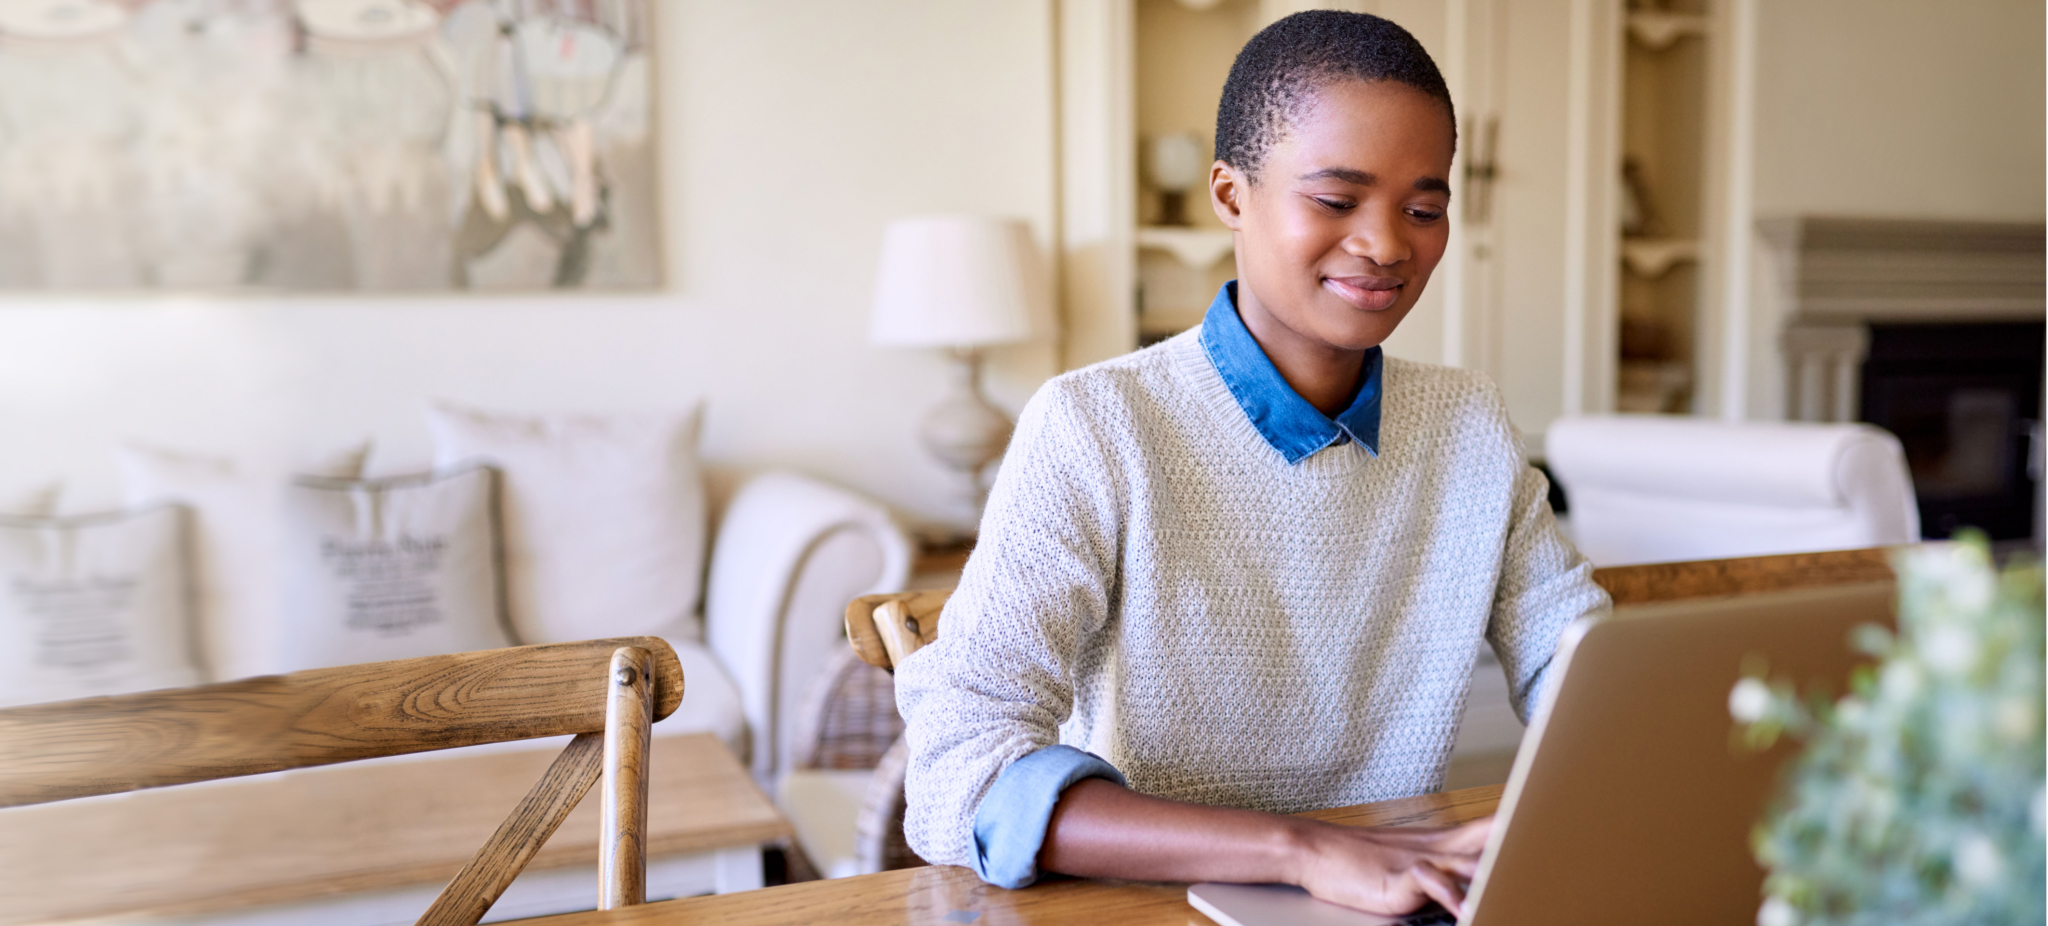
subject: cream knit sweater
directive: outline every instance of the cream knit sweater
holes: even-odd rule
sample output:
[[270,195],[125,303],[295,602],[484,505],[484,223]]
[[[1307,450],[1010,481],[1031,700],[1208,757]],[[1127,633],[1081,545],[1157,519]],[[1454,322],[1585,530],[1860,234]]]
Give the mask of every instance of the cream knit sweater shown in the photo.
[[1354,443],[1337,444],[1290,466],[1258,433],[1204,352],[1195,329],[1153,347],[1050,380],[1026,406],[989,501],[976,550],[945,612],[941,638],[900,665],[896,685],[911,751],[906,832],[912,849],[931,863],[972,865],[975,811],[999,771],[1034,750],[1061,742],[1103,756],[1140,792],[1186,801],[1288,812],[1419,794],[1439,789],[1482,638],[1498,652],[1519,714],[1535,703],[1560,633],[1573,618],[1609,606],[1590,569],[1556,528],[1542,475],[1528,465],[1495,386],[1475,372],[1386,359],[1379,457]]

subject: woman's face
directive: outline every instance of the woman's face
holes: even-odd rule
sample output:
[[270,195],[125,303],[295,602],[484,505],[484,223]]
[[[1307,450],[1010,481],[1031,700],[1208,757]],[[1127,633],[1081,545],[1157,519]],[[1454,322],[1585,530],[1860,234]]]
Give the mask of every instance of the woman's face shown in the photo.
[[[1446,249],[1454,133],[1443,103],[1399,82],[1340,80],[1322,87],[1267,153],[1254,183],[1222,160],[1212,165],[1212,206],[1225,225],[1236,231],[1239,312],[1272,319],[1305,346],[1353,352],[1383,343],[1414,305]],[[1246,318],[1256,332],[1265,318]]]

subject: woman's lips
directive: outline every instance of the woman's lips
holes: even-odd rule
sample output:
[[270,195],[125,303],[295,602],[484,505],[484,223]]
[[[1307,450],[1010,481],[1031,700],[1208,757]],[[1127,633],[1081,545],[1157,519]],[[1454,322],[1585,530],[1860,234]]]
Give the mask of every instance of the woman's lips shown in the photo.
[[1399,278],[1358,276],[1354,277],[1327,277],[1323,279],[1323,286],[1344,301],[1360,309],[1371,311],[1380,311],[1390,308],[1398,299],[1402,282]]

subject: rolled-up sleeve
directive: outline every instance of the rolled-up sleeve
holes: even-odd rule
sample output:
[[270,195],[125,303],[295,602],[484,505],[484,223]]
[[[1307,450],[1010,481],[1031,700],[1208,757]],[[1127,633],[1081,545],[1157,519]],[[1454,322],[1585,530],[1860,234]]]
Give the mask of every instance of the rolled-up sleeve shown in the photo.
[[1033,883],[1038,875],[1036,859],[1042,848],[1053,809],[1067,787],[1086,778],[1105,778],[1122,786],[1124,777],[1103,758],[1069,746],[1057,745],[1040,749],[1010,764],[1002,771],[982,801],[974,822],[975,870],[986,883],[1007,888],[1019,888]]

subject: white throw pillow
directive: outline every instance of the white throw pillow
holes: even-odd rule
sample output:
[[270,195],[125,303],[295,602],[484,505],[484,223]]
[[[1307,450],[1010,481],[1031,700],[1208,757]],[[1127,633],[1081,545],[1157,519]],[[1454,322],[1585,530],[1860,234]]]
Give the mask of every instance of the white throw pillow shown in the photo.
[[88,697],[195,684],[201,679],[192,654],[189,587],[183,545],[185,512],[171,505],[144,511],[63,518],[0,516],[0,704],[16,704]]
[[292,473],[333,478],[357,477],[369,448],[363,443],[296,467],[275,463],[249,463],[177,453],[138,445],[125,446],[119,456],[126,506],[132,510],[167,502],[185,505],[193,511],[192,552],[199,645],[202,663],[213,681],[280,673],[280,562],[276,555],[281,543],[283,494]]
[[697,610],[705,556],[706,504],[697,448],[699,410],[659,417],[499,416],[443,405],[427,411],[439,470],[471,462],[487,463],[502,472],[506,578],[512,623],[521,643],[540,644],[612,636],[654,634],[701,640]]
[[288,489],[285,507],[283,668],[289,671],[512,646],[504,611],[494,502],[496,473],[479,466],[458,472],[371,480],[300,479]]
[[62,494],[62,483],[53,482],[0,496],[0,515],[10,515],[18,517],[49,517],[57,514],[57,503]]

